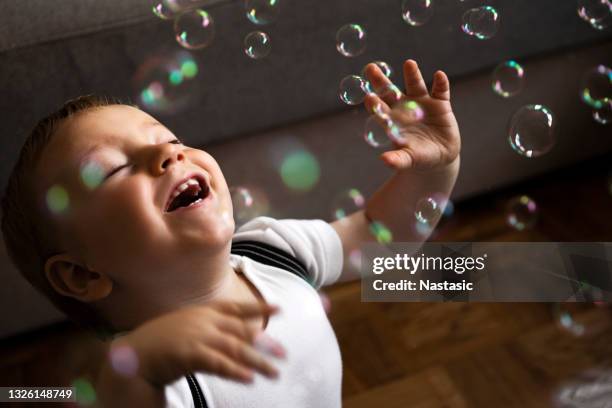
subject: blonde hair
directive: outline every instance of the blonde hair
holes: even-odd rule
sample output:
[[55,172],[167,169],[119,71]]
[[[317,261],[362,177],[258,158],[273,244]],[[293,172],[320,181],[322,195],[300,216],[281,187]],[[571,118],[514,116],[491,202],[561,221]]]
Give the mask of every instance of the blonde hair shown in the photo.
[[83,327],[93,330],[100,337],[106,338],[114,332],[112,326],[98,315],[91,305],[60,294],[51,286],[44,273],[44,266],[47,259],[52,255],[54,250],[43,232],[44,226],[49,224],[41,205],[41,200],[33,187],[34,171],[43,151],[55,134],[62,121],[81,112],[111,105],[129,105],[116,98],[91,95],[85,95],[67,101],[59,109],[38,121],[27,137],[22,147],[17,161],[9,177],[2,201],[2,215],[1,228],[8,253],[12,261],[26,280],[72,320]]

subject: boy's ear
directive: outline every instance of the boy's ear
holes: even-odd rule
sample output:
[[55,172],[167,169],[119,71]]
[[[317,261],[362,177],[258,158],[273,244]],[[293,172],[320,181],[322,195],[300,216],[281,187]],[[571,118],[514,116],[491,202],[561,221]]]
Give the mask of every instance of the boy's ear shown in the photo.
[[90,270],[76,261],[73,257],[67,254],[59,254],[51,257],[45,262],[45,274],[52,287],[60,294],[71,297],[83,302],[92,302],[104,299],[111,293],[113,285],[112,280],[105,274]]

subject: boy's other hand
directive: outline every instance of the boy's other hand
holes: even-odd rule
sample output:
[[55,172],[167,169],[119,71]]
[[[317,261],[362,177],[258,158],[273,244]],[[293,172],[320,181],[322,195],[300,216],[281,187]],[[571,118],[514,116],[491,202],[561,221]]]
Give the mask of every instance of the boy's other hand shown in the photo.
[[[458,157],[460,149],[460,132],[450,104],[450,84],[445,72],[438,71],[434,74],[431,94],[428,90],[416,62],[408,59],[404,64],[404,78],[406,93],[399,95],[396,87],[396,92],[387,92],[394,86],[379,68],[374,64],[367,64],[366,75],[377,94],[367,94],[365,101],[366,108],[378,118],[378,122],[389,132],[389,118],[396,127],[394,131],[401,137],[393,138],[397,149],[383,153],[380,158],[389,166],[397,170],[411,169],[418,170],[438,169],[450,164]],[[398,98],[401,102],[412,101],[417,103],[423,115],[418,121],[412,115],[392,107],[398,106]]]
[[[138,374],[154,386],[162,386],[195,371],[202,371],[249,384],[253,379],[253,369],[271,378],[278,377],[278,372],[254,346],[263,333],[260,328],[256,329],[247,323],[251,319],[277,313],[278,307],[246,303],[214,302],[204,306],[193,306],[178,310],[149,321],[128,334],[114,341],[111,347],[125,346],[132,347],[139,359]],[[281,345],[266,336],[267,347],[275,357],[283,358],[285,353]]]

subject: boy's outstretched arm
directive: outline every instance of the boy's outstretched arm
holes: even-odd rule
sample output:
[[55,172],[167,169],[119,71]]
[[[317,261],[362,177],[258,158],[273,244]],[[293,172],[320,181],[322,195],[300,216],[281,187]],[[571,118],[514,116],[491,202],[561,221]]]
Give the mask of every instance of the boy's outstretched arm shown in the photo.
[[[392,93],[383,91],[393,85],[375,64],[368,64],[366,75],[380,96],[369,94],[365,101],[366,108],[376,116],[383,127],[388,127],[391,120],[396,127],[395,150],[387,151],[381,155],[381,160],[396,172],[375,193],[367,202],[365,210],[359,211],[344,219],[336,221],[331,224],[339,235],[342,241],[345,261],[351,252],[367,242],[375,242],[376,238],[370,231],[371,221],[379,222],[392,232],[393,242],[424,242],[430,234],[417,231],[415,212],[418,200],[435,197],[439,205],[444,206],[453,188],[459,171],[460,133],[450,102],[450,83],[445,73],[439,70],[434,74],[431,92],[428,91],[416,62],[408,59],[404,65],[404,76],[406,91],[402,99],[416,102],[423,115],[416,121],[414,111],[393,109],[389,107],[394,101]],[[340,281],[345,281],[359,278],[357,271],[351,271],[346,262]],[[436,226],[438,219],[433,219],[428,226],[429,232]]]

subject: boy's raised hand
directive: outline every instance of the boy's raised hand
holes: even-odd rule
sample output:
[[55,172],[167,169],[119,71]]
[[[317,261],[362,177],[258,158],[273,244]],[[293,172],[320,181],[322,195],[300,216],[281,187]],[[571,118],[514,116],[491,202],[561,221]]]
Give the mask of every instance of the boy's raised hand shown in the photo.
[[[251,382],[253,378],[253,369],[271,378],[277,377],[278,372],[255,347],[256,340],[261,331],[248,324],[249,319],[274,314],[279,310],[275,307],[255,304],[222,302],[213,302],[207,305],[183,308],[149,321],[126,335],[114,341],[111,347],[127,346],[133,348],[139,359],[138,375],[154,386],[162,386],[195,371],[202,371],[243,382]],[[284,350],[279,344],[267,338],[268,347],[275,356],[280,358],[284,357]]]
[[388,128],[390,117],[401,137],[394,138],[396,149],[383,153],[380,158],[389,166],[397,170],[413,169],[424,170],[441,168],[451,163],[458,157],[460,149],[460,132],[450,104],[450,87],[448,78],[444,72],[438,71],[434,74],[431,94],[428,90],[416,62],[408,59],[404,65],[405,94],[401,95],[402,101],[415,101],[420,107],[424,116],[419,120],[414,120],[414,118],[398,109],[392,109],[398,95],[393,96],[392,93],[384,93],[393,84],[375,64],[367,64],[366,75],[377,94],[367,94],[365,101],[366,108],[379,118],[380,125]]

